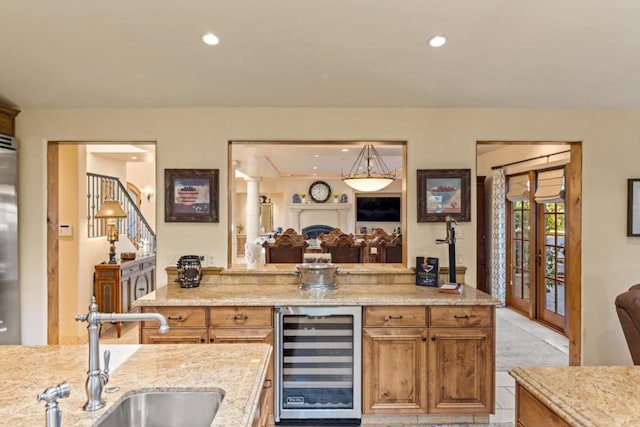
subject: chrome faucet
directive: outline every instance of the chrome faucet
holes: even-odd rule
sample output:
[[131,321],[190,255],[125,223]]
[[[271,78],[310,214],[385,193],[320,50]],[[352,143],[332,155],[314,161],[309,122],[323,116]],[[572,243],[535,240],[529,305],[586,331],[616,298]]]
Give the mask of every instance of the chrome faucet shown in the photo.
[[456,259],[455,240],[455,230],[454,225],[457,225],[459,223],[450,215],[446,215],[445,219],[446,225],[446,239],[436,239],[436,244],[448,244],[449,268],[449,283],[456,283]]
[[166,319],[160,313],[100,313],[94,296],[92,296],[91,303],[89,307],[89,313],[76,315],[74,320],[88,323],[89,364],[87,374],[88,374],[85,386],[87,397],[87,401],[83,406],[83,410],[88,411],[94,411],[105,407],[105,402],[101,396],[104,386],[108,383],[109,377],[109,366],[110,354],[109,350],[105,350],[104,357],[105,368],[102,372],[100,368],[99,352],[99,330],[101,322],[123,322],[146,321],[154,320],[160,323],[159,333],[166,333],[169,329]]
[[67,398],[70,394],[70,387],[66,382],[62,382],[55,387],[49,387],[41,394],[37,394],[37,401],[46,401],[46,427],[60,427],[61,425],[62,412],[59,407],[58,402],[58,398]]

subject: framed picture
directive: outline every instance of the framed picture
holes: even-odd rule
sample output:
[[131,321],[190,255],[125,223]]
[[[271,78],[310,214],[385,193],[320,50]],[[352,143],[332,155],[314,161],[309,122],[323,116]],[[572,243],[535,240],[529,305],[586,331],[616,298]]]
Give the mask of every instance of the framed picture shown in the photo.
[[470,169],[418,169],[417,174],[417,201],[418,205],[417,222],[444,222],[447,215],[451,215],[457,222],[470,222]]
[[218,204],[219,169],[165,169],[165,222],[219,222]]
[[627,227],[627,236],[640,236],[640,179],[628,179],[628,204]]

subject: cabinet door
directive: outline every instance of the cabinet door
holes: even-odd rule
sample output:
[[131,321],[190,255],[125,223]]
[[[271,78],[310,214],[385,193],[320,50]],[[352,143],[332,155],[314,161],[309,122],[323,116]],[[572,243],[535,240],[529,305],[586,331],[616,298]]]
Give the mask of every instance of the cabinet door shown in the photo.
[[171,330],[164,334],[160,333],[157,329],[141,329],[141,344],[193,344],[206,343],[208,335],[207,329],[194,329],[182,328],[184,329]]
[[532,427],[532,426],[541,427],[570,427],[567,423],[539,400],[522,387],[519,383],[516,387],[516,418],[519,426]]
[[426,390],[425,379],[427,346],[426,342],[426,328],[363,328],[363,412],[370,414],[420,414],[426,412]]
[[487,328],[429,328],[429,364],[428,377],[429,413],[493,413],[494,397],[494,341],[492,330]]

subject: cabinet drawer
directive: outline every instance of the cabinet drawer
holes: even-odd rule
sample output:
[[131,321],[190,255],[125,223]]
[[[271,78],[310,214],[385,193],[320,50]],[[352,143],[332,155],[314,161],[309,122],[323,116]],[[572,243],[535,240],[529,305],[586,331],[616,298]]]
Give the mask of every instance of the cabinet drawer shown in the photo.
[[[206,309],[203,307],[143,307],[143,312],[152,313],[160,313],[167,319],[170,329],[174,328],[193,327],[206,327]],[[142,323],[144,328],[158,328],[158,323],[153,321],[149,322],[146,321]]]
[[258,327],[263,326],[272,327],[272,307],[258,307],[245,306],[241,307],[210,307],[210,327]]
[[136,263],[135,265],[129,265],[131,266],[123,265],[121,267],[121,274],[123,277],[138,273],[140,270],[140,264]]
[[214,343],[263,343],[273,345],[273,328],[249,328],[245,329],[233,328],[211,328],[209,331],[209,342]]
[[157,329],[141,329],[141,344],[195,344],[206,343],[208,340],[208,333],[207,329],[187,328],[181,328],[183,329],[170,331],[164,334],[160,333]]
[[492,307],[488,306],[431,306],[429,309],[429,325],[433,327],[490,327],[493,323]]
[[570,426],[566,422],[544,405],[535,397],[525,390],[522,386],[518,385],[517,388],[517,410],[516,408],[518,426],[533,427],[566,427]]
[[407,326],[426,326],[426,308],[422,306],[369,306],[364,308],[364,326],[396,326],[400,327]]

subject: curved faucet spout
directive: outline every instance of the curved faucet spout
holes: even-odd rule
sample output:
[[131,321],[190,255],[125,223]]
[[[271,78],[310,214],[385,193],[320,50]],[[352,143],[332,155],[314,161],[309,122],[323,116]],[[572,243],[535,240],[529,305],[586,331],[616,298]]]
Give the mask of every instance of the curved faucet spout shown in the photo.
[[160,313],[99,313],[95,297],[93,295],[89,309],[89,313],[85,314],[79,314],[74,317],[76,321],[87,322],[89,351],[88,375],[85,386],[87,397],[87,401],[83,407],[84,411],[95,411],[105,406],[105,403],[101,396],[102,391],[109,379],[109,367],[108,369],[110,355],[109,350],[105,351],[105,368],[102,372],[100,368],[99,352],[99,332],[100,324],[104,322],[126,322],[149,321],[156,321],[160,323],[159,331],[164,334],[170,329],[166,320]]
[[159,329],[160,334],[168,332],[169,328],[166,318],[162,315],[158,313],[96,313],[98,323],[107,322],[125,322],[148,321],[156,321],[160,324]]

